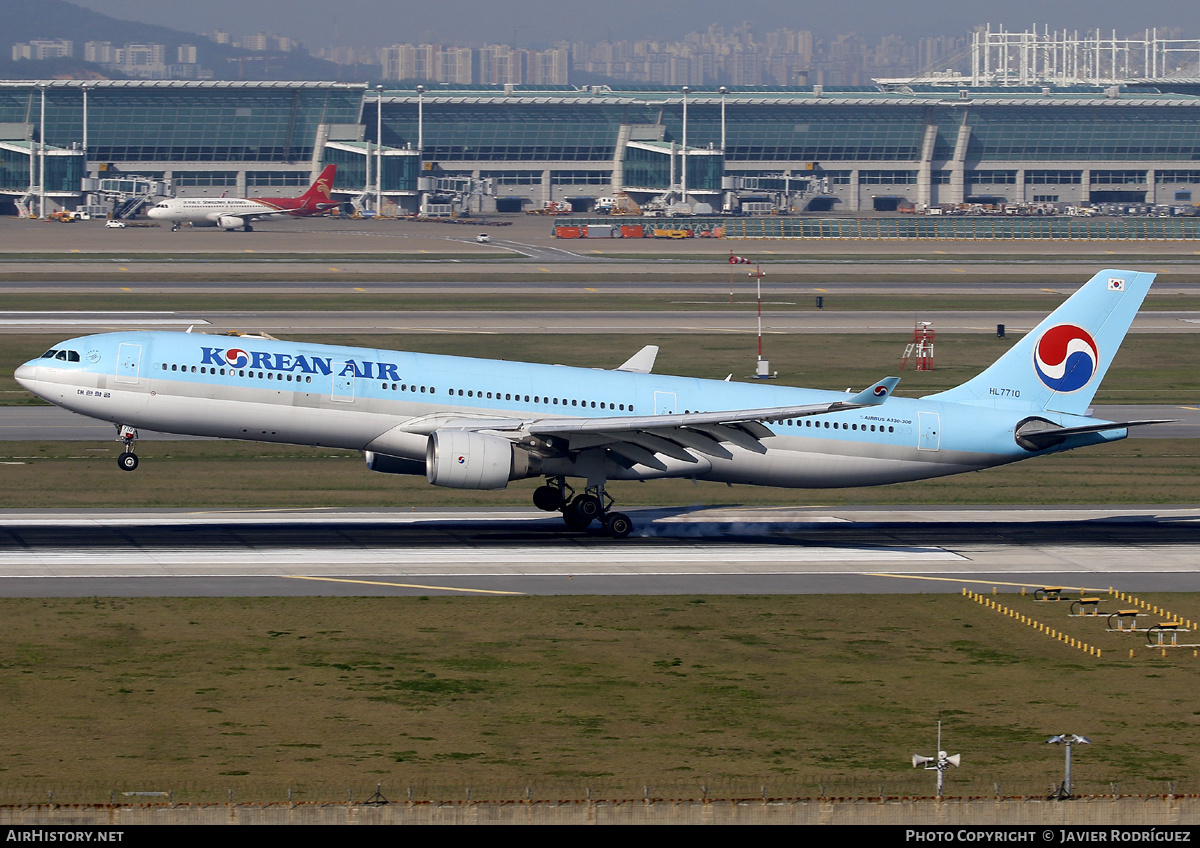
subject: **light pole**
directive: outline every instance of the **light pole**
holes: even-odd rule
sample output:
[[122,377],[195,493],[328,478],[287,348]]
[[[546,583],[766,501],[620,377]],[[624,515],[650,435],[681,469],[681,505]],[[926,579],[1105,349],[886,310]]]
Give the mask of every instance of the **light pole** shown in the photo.
[[941,722],[938,721],[938,749],[936,757],[927,757],[917,754],[912,755],[912,764],[914,768],[922,767],[926,770],[937,770],[937,798],[941,799],[943,795],[944,782],[943,777],[946,770],[952,766],[956,768],[960,766],[961,760],[961,754],[949,755],[941,748]]
[[1063,783],[1053,795],[1060,800],[1071,798],[1071,748],[1073,744],[1090,744],[1090,740],[1085,737],[1073,734],[1064,734],[1052,737],[1047,740],[1047,744],[1061,744],[1065,746],[1065,779]]
[[377,96],[377,107],[376,166],[376,215],[381,214],[382,209],[382,106],[383,86],[379,84],[376,88]]
[[688,122],[687,117],[688,95],[691,89],[687,86],[683,86],[681,90],[683,97],[683,148],[681,154],[682,176],[682,203],[688,204],[687,175],[688,133]]
[[38,85],[40,92],[40,119],[39,142],[39,218],[45,218],[45,119],[46,97],[46,85],[43,83]]
[[85,156],[85,164],[87,160],[88,138],[88,91],[89,87],[86,83],[81,86],[82,96],[82,146]]
[[416,90],[418,97],[418,141],[417,148],[419,165],[423,154],[423,95],[426,89],[423,85],[417,85]]
[[721,150],[723,156],[726,148],[726,97],[728,90],[726,87],[722,86],[718,89],[721,96]]

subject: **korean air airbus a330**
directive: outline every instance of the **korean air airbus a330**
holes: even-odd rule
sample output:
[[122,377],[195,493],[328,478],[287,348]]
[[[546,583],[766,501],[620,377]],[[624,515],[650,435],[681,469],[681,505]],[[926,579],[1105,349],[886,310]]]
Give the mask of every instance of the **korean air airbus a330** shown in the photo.
[[114,423],[126,449],[118,464],[128,472],[139,465],[133,446],[139,428],[172,433],[361,450],[372,471],[424,475],[434,485],[466,489],[504,489],[511,480],[544,476],[547,482],[533,493],[536,506],[561,513],[569,527],[580,530],[597,520],[610,535],[624,538],[633,527],[604,490],[608,481],[676,477],[767,486],[817,488],[877,485],[967,472],[1126,437],[1128,427],[1150,421],[1111,422],[1090,418],[1086,411],[1154,278],[1150,273],[1102,270],[987,370],[956,388],[915,400],[890,396],[899,379],[890,376],[858,394],[651,374],[656,348],[648,347],[614,371],[280,341],[260,336],[222,336],[173,332],[121,332],[70,339],[18,368],[15,378],[30,392],[68,410]]

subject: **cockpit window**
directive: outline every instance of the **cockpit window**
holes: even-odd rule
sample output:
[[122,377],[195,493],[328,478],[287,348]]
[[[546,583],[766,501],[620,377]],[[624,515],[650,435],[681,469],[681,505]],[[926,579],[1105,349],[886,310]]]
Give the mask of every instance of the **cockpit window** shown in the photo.
[[62,350],[57,353],[55,358],[62,361],[67,361],[68,359],[67,350]]
[[57,353],[58,353],[57,349],[50,349],[39,358],[54,358]]
[[68,361],[73,362],[80,362],[80,356],[78,352],[71,349],[68,353]]

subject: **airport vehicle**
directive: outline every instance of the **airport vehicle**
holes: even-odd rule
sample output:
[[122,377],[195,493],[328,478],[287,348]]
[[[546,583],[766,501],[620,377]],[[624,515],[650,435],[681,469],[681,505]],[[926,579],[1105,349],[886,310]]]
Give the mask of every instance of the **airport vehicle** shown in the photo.
[[490,235],[487,233],[482,233],[476,236],[476,241],[479,243],[490,243]]
[[[1106,269],[1093,278],[984,372],[956,388],[918,399],[891,397],[899,378],[888,377],[857,393],[653,375],[657,347],[648,346],[613,371],[291,342],[250,335],[217,336],[186,332],[116,332],[66,340],[15,371],[22,387],[65,409],[114,423],[125,451],[118,461],[123,470],[137,469],[136,428],[204,436],[363,450],[369,469],[385,473],[422,474],[434,485],[465,489],[503,490],[511,480],[545,476],[533,499],[542,510],[561,511],[569,527],[581,530],[596,520],[615,538],[633,530],[629,517],[613,510],[606,482],[677,477],[769,486],[825,488],[877,485],[960,473],[1123,438],[1130,427],[1155,421],[1112,422],[1088,417],[1087,409],[1154,278],[1150,273]],[[582,493],[573,490],[571,479],[583,480]]]
[[330,195],[336,172],[336,163],[326,166],[307,192],[296,198],[173,198],[161,201],[146,212],[151,219],[172,222],[172,231],[179,230],[181,223],[189,222],[194,226],[211,226],[220,227],[228,231],[238,229],[248,232],[253,231],[252,222],[262,218],[283,215],[303,217],[321,214],[339,205]]
[[113,229],[123,229],[127,227],[126,223],[115,219],[110,219],[105,222],[105,227]]

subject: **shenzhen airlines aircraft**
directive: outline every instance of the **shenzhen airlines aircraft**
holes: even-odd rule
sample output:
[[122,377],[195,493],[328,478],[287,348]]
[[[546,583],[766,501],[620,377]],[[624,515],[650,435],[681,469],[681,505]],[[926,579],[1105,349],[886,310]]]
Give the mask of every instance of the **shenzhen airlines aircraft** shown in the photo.
[[561,513],[569,527],[581,530],[596,520],[615,538],[633,530],[629,517],[613,510],[606,482],[676,477],[782,487],[845,487],[875,485],[961,473],[1126,437],[1128,427],[1153,421],[1111,422],[1088,417],[1088,407],[1153,280],[1154,274],[1104,269],[984,372],[958,387],[918,399],[890,397],[898,379],[891,376],[856,394],[651,374],[657,347],[647,347],[614,371],[280,341],[263,336],[222,336],[173,332],[121,332],[70,339],[16,369],[16,380],[31,393],[75,412],[114,423],[125,448],[119,467],[130,472],[139,466],[133,446],[139,428],[183,434],[361,450],[370,469],[384,473],[423,474],[434,485],[465,489],[504,489],[511,480],[544,476],[547,482],[533,493],[536,506]]
[[298,198],[174,198],[162,201],[148,210],[147,215],[152,219],[172,222],[172,231],[178,230],[182,222],[192,222],[193,226],[217,226],[227,230],[242,229],[247,232],[252,231],[251,223],[256,219],[279,215],[306,216],[318,215],[329,209],[337,207],[339,203],[331,200],[330,194],[336,171],[336,164],[329,164],[321,173],[309,189]]

